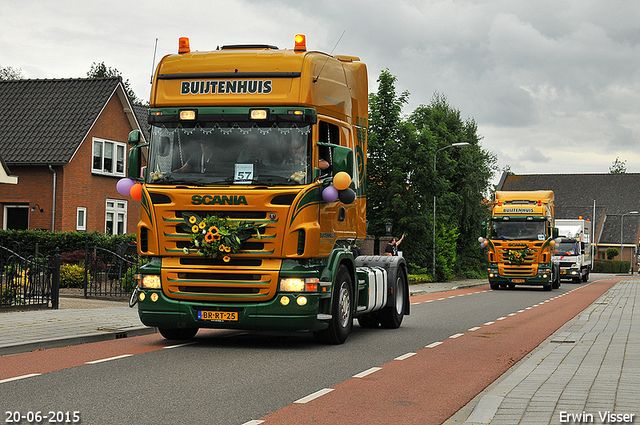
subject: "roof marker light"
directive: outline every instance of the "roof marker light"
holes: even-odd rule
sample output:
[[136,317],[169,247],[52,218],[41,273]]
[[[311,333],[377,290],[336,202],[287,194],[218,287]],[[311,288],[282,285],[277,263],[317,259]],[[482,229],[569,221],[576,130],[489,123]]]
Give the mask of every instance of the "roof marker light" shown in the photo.
[[185,54],[190,53],[190,45],[189,38],[187,37],[180,37],[179,40],[179,44],[178,53],[181,54]]
[[295,37],[295,44],[294,51],[298,52],[302,52],[306,51],[306,36],[301,34],[297,34]]

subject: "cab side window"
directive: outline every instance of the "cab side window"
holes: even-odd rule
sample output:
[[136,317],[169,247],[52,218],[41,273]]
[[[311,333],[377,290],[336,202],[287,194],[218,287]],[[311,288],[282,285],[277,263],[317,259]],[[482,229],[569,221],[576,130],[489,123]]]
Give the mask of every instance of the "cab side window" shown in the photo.
[[[319,121],[319,143],[328,143],[338,145],[340,144],[339,135],[339,129],[336,125],[323,121]],[[329,168],[322,174],[331,174],[331,165],[333,162],[332,153],[332,149],[324,146],[319,146],[319,157],[321,161],[324,160],[329,163]]]

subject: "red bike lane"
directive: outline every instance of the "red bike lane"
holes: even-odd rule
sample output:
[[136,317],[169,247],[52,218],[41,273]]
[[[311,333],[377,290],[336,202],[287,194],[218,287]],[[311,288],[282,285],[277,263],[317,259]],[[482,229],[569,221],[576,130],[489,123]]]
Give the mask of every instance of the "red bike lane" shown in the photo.
[[[578,288],[574,291],[556,297],[550,292],[552,299],[472,329],[425,348],[363,373],[361,377],[354,377],[332,388],[324,389],[251,423],[267,425],[330,424],[360,423],[373,424],[441,424],[463,407],[484,389],[566,323],[586,308],[621,279],[598,281]],[[412,297],[412,302],[441,298],[443,294],[429,294],[428,296]]]

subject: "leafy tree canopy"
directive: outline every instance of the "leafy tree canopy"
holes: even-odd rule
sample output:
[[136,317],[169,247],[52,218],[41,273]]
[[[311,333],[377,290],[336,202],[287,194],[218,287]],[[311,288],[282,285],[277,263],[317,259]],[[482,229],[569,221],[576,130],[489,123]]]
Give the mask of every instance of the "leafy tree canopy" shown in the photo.
[[[91,78],[105,78],[120,77],[122,80],[122,75],[120,71],[115,68],[107,67],[104,62],[98,63],[93,62],[87,76]],[[122,81],[126,92],[129,97],[130,101],[134,104],[142,105],[145,103],[137,97],[131,86],[128,79]]]
[[609,173],[612,174],[622,174],[626,173],[627,170],[626,165],[626,160],[622,161],[620,161],[618,156],[617,155],[615,160],[609,168]]
[[[471,119],[463,120],[459,111],[451,106],[444,95],[435,93],[429,105],[421,105],[407,117],[402,116],[402,106],[406,104],[409,95],[406,91],[398,95],[395,89],[396,78],[387,70],[383,70],[378,80],[378,91],[369,96],[369,126],[367,176],[369,233],[380,236],[384,235],[384,223],[389,219],[394,220],[394,235],[408,234],[401,248],[411,267],[432,270],[433,252],[433,216],[434,198],[437,202],[436,216],[436,279],[449,279],[455,275],[482,269],[486,259],[476,240],[481,232],[481,222],[487,220],[489,212],[484,199],[490,192],[490,181],[497,168],[495,155],[481,148],[476,122]],[[451,147],[453,143],[465,143],[468,145]]]
[[24,77],[20,68],[16,69],[17,68],[7,67],[1,67],[0,65],[0,80],[6,81],[7,80],[14,80],[23,79]]

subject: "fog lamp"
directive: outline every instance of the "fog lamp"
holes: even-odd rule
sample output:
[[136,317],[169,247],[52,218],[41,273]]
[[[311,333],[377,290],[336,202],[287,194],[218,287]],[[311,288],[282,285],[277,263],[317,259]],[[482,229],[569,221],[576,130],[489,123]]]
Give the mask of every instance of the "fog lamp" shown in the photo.
[[146,296],[144,292],[140,292],[138,296],[139,301],[141,302],[145,300]]
[[159,297],[158,293],[155,293],[155,292],[151,294],[150,298],[152,302],[157,302],[157,301]]
[[288,305],[290,301],[289,297],[285,296],[284,296],[280,298],[280,303],[284,306]]
[[302,296],[297,298],[297,303],[299,306],[303,306],[307,304],[308,301],[306,297],[304,296]]

